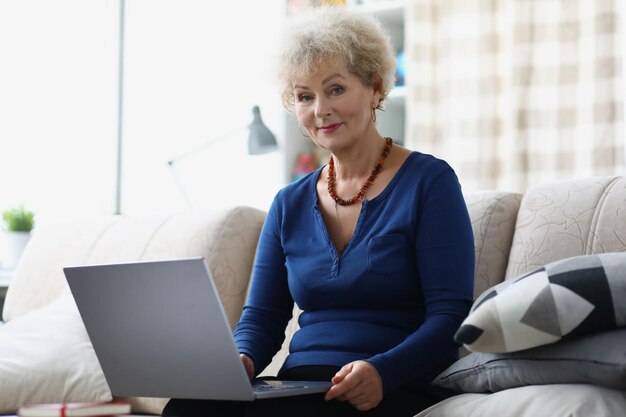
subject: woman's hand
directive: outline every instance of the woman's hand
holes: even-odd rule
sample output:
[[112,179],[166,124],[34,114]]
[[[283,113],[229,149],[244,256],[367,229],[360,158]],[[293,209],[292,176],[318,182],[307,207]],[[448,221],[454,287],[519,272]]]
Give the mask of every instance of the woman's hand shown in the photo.
[[332,379],[333,386],[327,392],[325,396],[325,400],[336,399],[342,401],[349,401],[356,408],[361,411],[365,411],[375,407],[379,404],[383,397],[382,380],[376,368],[371,364],[365,361],[360,360],[348,364],[342,367]]
[[243,363],[247,373],[249,377],[251,380],[254,376],[254,364],[252,360],[248,356],[244,354],[240,354]]

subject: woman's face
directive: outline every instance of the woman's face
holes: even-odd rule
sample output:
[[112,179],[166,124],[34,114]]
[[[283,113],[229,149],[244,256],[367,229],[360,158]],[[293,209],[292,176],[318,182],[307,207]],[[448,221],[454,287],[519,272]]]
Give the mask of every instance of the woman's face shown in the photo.
[[324,67],[305,79],[297,79],[294,83],[295,113],[299,122],[307,131],[311,139],[318,145],[331,150],[350,145],[364,136],[367,130],[373,126],[373,114],[372,110],[378,103],[380,95],[374,88],[365,86],[358,77],[352,74],[344,67]]

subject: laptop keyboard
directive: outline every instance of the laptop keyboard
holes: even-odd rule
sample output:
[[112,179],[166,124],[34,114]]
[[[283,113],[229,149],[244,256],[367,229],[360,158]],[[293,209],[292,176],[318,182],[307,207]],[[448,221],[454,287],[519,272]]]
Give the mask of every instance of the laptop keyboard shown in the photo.
[[285,390],[298,389],[305,388],[305,385],[297,384],[290,384],[289,382],[277,381],[262,381],[254,384],[254,389],[258,391],[275,391],[279,390],[281,391]]

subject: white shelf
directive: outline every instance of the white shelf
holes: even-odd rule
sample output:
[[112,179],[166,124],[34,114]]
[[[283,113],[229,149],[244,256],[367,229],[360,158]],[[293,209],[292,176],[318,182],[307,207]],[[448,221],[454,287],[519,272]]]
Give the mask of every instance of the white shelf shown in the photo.
[[390,91],[388,97],[386,97],[390,100],[404,100],[406,96],[406,86],[402,85],[404,86],[396,86]]
[[377,1],[370,1],[360,4],[356,4],[351,6],[364,13],[371,14],[380,20],[385,22],[389,22],[403,24],[403,17],[402,15],[407,2],[406,0],[392,0],[384,1],[381,0]]
[[379,21],[391,37],[394,48],[396,52],[404,49],[404,18],[407,1],[395,0],[389,1],[377,1],[351,6],[360,12],[371,15]]

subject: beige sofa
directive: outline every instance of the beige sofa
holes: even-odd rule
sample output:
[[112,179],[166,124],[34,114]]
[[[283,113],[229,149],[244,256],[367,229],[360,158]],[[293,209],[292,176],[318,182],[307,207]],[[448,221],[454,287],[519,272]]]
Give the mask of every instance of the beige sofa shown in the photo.
[[[21,404],[48,402],[108,400],[112,398],[64,280],[61,267],[71,265],[198,256],[205,257],[213,273],[231,324],[235,325],[244,302],[258,237],[265,215],[263,211],[248,207],[236,207],[223,211],[194,211],[172,214],[154,214],[147,216],[116,216],[68,220],[39,225],[18,266],[8,291],[3,314],[6,323],[0,327],[0,413],[12,413]],[[475,296],[506,278],[511,278],[555,260],[582,254],[626,251],[626,179],[622,177],[603,177],[539,184],[523,195],[501,191],[485,191],[465,195],[473,225],[476,248]],[[626,392],[595,385],[577,384],[524,385],[491,393],[472,393],[455,396],[420,413],[419,417],[458,416],[549,416],[618,415],[626,409]],[[134,412],[159,414],[167,399],[132,398]],[[275,373],[286,353],[286,345],[297,324],[295,318],[289,325],[286,343],[263,374]]]

